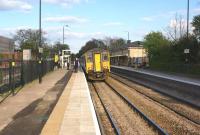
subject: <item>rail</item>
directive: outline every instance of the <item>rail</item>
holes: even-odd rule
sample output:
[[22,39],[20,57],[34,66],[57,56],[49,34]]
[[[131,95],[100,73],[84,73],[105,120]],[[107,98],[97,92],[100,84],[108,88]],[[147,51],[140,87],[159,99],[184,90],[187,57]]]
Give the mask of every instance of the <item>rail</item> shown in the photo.
[[[187,116],[186,116],[172,108],[171,108],[163,103],[160,102],[147,94],[140,91],[139,88],[135,87],[134,88],[129,85],[129,84],[124,81],[123,81],[118,78],[119,77],[129,80],[131,83],[132,81],[128,79],[127,78],[127,77],[121,75],[117,75],[117,77],[116,77],[112,75],[110,77],[116,80],[129,87],[134,89],[135,90],[139,93],[145,96],[146,97],[147,97],[156,102],[168,108],[172,111],[189,120],[190,121],[200,125],[200,122],[190,118]],[[174,98],[170,96],[168,96],[171,98]]]
[[133,104],[124,96],[121,94],[116,90],[109,84],[106,82],[105,83],[120,97],[120,98],[124,100],[124,102],[126,102],[133,110],[133,111],[137,112],[140,116],[146,120],[150,126],[151,126],[156,130],[157,130],[159,134],[164,135],[168,135],[160,126],[159,128],[159,124],[158,126],[154,121],[149,118],[142,112]]
[[93,86],[96,93],[105,111],[107,116],[108,117],[111,124],[116,134],[118,135],[122,134],[120,132],[120,130],[117,125],[113,119],[111,114],[106,108],[99,94],[96,89],[95,85],[92,83],[92,87]]
[[[194,107],[199,109],[200,107],[200,102],[198,104],[194,101],[200,101],[200,98],[199,100],[200,92],[200,86],[195,85],[181,82],[177,81],[171,80],[168,78],[164,78],[151,75],[143,73],[130,70],[126,69],[119,68],[115,67],[112,67],[111,70],[112,73],[118,75],[122,76],[129,80],[144,86],[152,89],[160,93],[171,97],[179,100]],[[182,95],[183,96],[178,96],[175,94],[172,93],[178,93]],[[191,96],[192,98],[192,99],[190,98]]]

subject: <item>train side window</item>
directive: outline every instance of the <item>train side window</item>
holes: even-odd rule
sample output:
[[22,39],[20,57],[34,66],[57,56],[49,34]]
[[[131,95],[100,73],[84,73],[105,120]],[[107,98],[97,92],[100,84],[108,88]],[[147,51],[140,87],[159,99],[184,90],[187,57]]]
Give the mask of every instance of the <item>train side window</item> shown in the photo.
[[108,54],[107,53],[103,53],[103,61],[108,61]]
[[92,53],[88,53],[87,58],[87,62],[92,62]]

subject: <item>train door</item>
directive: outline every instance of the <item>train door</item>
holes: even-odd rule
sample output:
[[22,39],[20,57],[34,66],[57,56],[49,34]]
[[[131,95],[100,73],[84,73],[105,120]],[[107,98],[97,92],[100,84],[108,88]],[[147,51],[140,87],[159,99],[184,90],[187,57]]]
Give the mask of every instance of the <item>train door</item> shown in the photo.
[[96,72],[100,72],[101,70],[101,54],[99,53],[95,53],[94,56],[95,70]]

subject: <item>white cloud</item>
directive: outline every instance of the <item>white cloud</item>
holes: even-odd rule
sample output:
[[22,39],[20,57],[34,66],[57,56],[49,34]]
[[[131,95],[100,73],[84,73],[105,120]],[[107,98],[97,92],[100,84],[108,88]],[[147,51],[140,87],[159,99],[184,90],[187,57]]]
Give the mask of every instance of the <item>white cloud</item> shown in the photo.
[[[75,39],[79,40],[91,38],[97,38],[104,37],[104,34],[101,32],[89,32],[91,33],[87,32],[89,33],[85,32],[74,32],[67,30],[65,32],[65,37],[68,39]],[[50,36],[50,39],[56,39],[54,40],[62,38],[62,28],[58,27],[47,27],[49,28],[44,28],[45,33],[47,33],[48,39]]]
[[[175,16],[177,13],[178,17],[179,15],[183,17],[185,17],[187,13],[187,10],[185,9],[181,9],[183,10],[171,11],[168,12],[155,15],[142,17],[141,20],[149,22],[150,21],[155,21],[162,18],[168,18],[168,19]],[[200,8],[192,8],[194,9],[190,9],[190,16],[194,16],[195,15],[200,14]]]
[[13,27],[5,28],[7,27],[3,28],[0,28],[0,34],[1,36],[5,36],[10,38],[14,37],[12,36],[15,35],[17,31],[17,30],[24,29],[32,29],[32,27],[30,26],[19,26],[17,27]]
[[50,17],[44,18],[44,21],[47,22],[52,22],[67,23],[84,23],[88,21],[87,19],[78,17],[70,16],[64,16],[60,17]]
[[184,26],[184,29],[187,25],[187,24],[186,20],[182,19],[181,22],[179,19],[177,23],[177,20],[173,19],[172,19],[171,18],[170,23],[169,25],[171,29],[172,28],[178,27],[179,28],[181,24],[183,28]]
[[200,14],[200,8],[196,8],[192,10],[192,13],[195,14]]
[[106,26],[117,26],[124,25],[120,22],[109,22],[102,25]]
[[88,0],[44,0],[44,2],[52,4],[58,4],[62,6],[68,7],[72,5],[81,3],[82,2],[88,2]]
[[28,3],[21,0],[0,0],[0,10],[6,11],[7,10],[17,10],[28,11],[32,9],[32,6]]
[[141,20],[149,22],[149,21],[153,21],[155,19],[152,17],[142,17]]

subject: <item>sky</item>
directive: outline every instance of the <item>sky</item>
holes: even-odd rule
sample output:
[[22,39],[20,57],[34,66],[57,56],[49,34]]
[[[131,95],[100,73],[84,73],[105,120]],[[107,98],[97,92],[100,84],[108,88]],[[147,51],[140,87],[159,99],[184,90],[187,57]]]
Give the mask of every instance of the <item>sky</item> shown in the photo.
[[[128,39],[128,31],[129,33],[131,41],[142,40],[146,34],[152,31],[160,31],[165,32],[168,27],[173,27],[175,18],[175,15],[182,16],[183,23],[186,24],[186,18],[187,0],[42,0],[42,28],[45,32],[45,36],[48,40],[49,44],[52,44],[58,41],[62,42],[63,26],[69,26],[65,28],[65,43],[69,44],[71,50],[75,53],[88,41],[94,38],[99,39],[103,39],[107,37],[116,38],[121,38]],[[18,29],[38,29],[39,25],[39,0],[0,0],[0,35],[12,38]],[[200,0],[190,0],[190,23],[194,16],[200,14]]]

